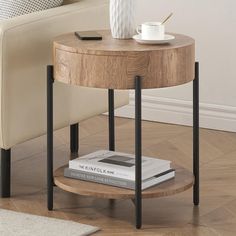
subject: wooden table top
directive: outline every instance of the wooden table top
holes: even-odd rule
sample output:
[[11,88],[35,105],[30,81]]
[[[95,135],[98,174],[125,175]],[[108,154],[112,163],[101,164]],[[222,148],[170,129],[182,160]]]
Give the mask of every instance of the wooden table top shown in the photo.
[[54,41],[54,78],[59,81],[70,84],[81,86],[101,88],[120,89],[133,89],[135,76],[143,76],[142,88],[154,88],[169,87],[186,83],[192,81],[194,77],[195,49],[195,43],[193,39],[187,36],[178,34],[174,34],[176,38],[171,43],[162,45],[144,45],[138,44],[134,39],[124,40],[113,39],[109,31],[97,31],[103,36],[103,40],[99,41],[84,41],[80,40],[72,33],[59,36]]

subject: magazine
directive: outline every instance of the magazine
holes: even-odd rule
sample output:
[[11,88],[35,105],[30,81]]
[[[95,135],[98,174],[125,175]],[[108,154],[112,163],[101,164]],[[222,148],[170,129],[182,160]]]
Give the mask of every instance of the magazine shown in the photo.
[[[64,176],[70,178],[76,179],[93,182],[119,187],[124,188],[131,189],[135,190],[135,181],[128,180],[119,178],[106,176],[99,174],[86,172],[67,168],[65,168],[64,172]],[[142,182],[142,190],[144,190],[155,185],[162,183],[170,179],[174,178],[175,174],[175,170],[171,169],[170,170],[154,176],[143,181]]]
[[[94,173],[113,177],[125,179],[133,181],[135,180],[135,159],[134,155],[130,154],[123,153],[104,150],[100,150],[78,158],[73,160],[69,161],[69,168],[71,169],[78,170],[90,173]],[[142,156],[142,180],[144,180],[166,171],[170,169],[171,162],[167,160],[163,160],[155,158],[148,157]]]

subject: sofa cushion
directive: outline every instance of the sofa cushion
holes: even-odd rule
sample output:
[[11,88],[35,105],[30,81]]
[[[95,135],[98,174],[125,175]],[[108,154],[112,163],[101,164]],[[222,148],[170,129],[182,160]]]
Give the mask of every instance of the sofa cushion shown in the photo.
[[44,10],[62,5],[63,1],[64,0],[0,0],[0,20],[5,19],[6,19],[34,12]]

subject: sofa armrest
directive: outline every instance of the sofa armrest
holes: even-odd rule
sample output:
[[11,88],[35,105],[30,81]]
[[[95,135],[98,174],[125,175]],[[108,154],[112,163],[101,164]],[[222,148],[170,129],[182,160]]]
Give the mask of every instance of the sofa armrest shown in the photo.
[[[64,33],[80,30],[96,30],[109,28],[109,11],[108,0],[82,0],[80,2],[26,15],[6,20],[0,21],[0,146],[5,148],[30,138],[31,137],[43,134],[45,130],[46,94],[46,87],[45,72],[46,65],[52,63],[52,42],[54,37]],[[31,133],[25,134],[22,131],[25,124],[31,129]],[[58,128],[67,122],[61,120],[55,122]],[[59,91],[63,93],[62,85],[57,85],[55,92]],[[36,122],[35,116],[42,116],[40,121]],[[15,133],[21,133],[23,137],[16,137]]]

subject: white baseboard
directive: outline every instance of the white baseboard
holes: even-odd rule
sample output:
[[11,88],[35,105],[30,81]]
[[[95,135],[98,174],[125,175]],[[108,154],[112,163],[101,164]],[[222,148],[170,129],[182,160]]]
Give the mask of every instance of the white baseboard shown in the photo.
[[[147,96],[143,95],[142,102],[142,116],[143,120],[153,121],[183,125],[192,126],[192,102],[190,101],[179,100],[166,98]],[[226,106],[219,105],[213,104],[200,103],[200,127],[205,128],[235,132],[236,132],[236,107]],[[134,94],[130,94],[130,104],[122,108],[116,109],[116,116],[130,118],[134,118]]]

